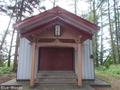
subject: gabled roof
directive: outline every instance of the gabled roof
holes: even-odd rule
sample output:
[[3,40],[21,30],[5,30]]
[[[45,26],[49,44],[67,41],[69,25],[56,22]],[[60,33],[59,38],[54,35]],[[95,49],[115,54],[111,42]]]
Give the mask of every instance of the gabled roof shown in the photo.
[[46,11],[34,16],[28,18],[20,22],[13,25],[14,28],[20,31],[21,35],[21,36],[25,37],[30,35],[33,34],[37,33],[42,31],[43,29],[44,28],[55,25],[55,24],[59,24],[63,26],[73,30],[75,31],[84,37],[91,39],[93,34],[98,30],[101,28],[96,25],[76,15],[61,8],[57,6],[58,7],[55,7],[51,9]]

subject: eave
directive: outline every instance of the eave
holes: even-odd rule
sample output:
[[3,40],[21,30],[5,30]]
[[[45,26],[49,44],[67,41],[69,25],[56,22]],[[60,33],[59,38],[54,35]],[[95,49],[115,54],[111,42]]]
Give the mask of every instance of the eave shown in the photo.
[[30,30],[22,33],[21,32],[21,37],[26,37],[30,35],[34,35],[43,31],[46,30],[45,27],[48,28],[55,25],[55,24],[59,24],[64,27],[69,29],[70,30],[75,32],[81,35],[86,38],[91,39],[92,38],[92,34],[91,34],[87,32],[84,31],[86,30],[83,30],[75,26],[70,23],[65,21],[65,20],[60,17],[59,18],[58,16],[54,18],[45,23],[38,26],[34,28],[28,29]]
[[22,29],[23,27],[28,26],[31,24],[32,24],[38,20],[40,19],[41,20],[45,17],[49,15],[51,15],[55,17],[61,15],[59,14],[64,14],[68,16],[69,17],[70,17],[75,20],[76,20],[81,23],[83,23],[83,24],[88,26],[92,28],[94,28],[92,29],[96,31],[100,29],[100,27],[95,24],[91,23],[91,22],[80,17],[76,15],[61,8],[57,6],[58,7],[54,7],[54,8],[41,13],[35,16],[33,16],[22,21],[13,25],[13,29],[14,28],[18,30]]

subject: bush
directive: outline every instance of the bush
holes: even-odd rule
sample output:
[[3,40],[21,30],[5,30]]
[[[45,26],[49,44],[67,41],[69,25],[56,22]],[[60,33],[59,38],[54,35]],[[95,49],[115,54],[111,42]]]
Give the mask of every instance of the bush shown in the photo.
[[114,74],[120,74],[120,65],[112,65],[110,66],[108,71]]
[[104,72],[107,68],[104,66],[100,66],[95,68],[97,69],[95,70],[104,70]]
[[12,71],[12,67],[0,67],[0,75],[7,74],[8,74]]
[[97,74],[102,74],[100,75],[104,74],[105,75],[114,77],[120,79],[120,65],[110,65],[110,67],[108,68],[104,67],[106,66],[101,66],[96,68],[95,71]]

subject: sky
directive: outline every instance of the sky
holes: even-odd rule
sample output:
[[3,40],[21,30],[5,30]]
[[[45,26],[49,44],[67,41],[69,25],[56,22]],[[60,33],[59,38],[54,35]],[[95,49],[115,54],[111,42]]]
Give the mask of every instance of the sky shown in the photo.
[[[68,1],[62,0],[60,0],[60,1],[56,3],[57,5],[71,12],[74,12],[73,7],[71,4],[74,2],[71,0],[66,0]],[[82,0],[79,0],[77,4],[78,5],[78,9],[79,7],[81,11],[86,11],[88,8],[88,4],[84,2],[86,1]],[[46,0],[44,3],[45,6],[46,4],[46,8],[49,9],[54,6],[52,4],[49,0]]]
[[[57,4],[57,5],[69,11],[74,13],[74,10],[72,5],[70,4],[73,3],[72,0],[64,1],[66,0],[61,0],[55,4]],[[8,24],[10,18],[9,17],[4,15],[5,16],[0,15],[0,26],[1,24],[0,32],[3,30],[5,30]],[[81,11],[86,11],[88,6],[89,5],[85,3],[84,0],[80,0],[77,4],[78,4],[78,8],[80,8],[79,12],[80,10],[79,15]],[[53,4],[48,0],[44,0],[46,1],[41,4],[45,6],[47,10],[52,8],[53,6]],[[40,12],[35,12],[34,15],[39,13]],[[10,28],[12,29],[12,25]],[[69,1],[69,2],[68,3],[68,1]]]

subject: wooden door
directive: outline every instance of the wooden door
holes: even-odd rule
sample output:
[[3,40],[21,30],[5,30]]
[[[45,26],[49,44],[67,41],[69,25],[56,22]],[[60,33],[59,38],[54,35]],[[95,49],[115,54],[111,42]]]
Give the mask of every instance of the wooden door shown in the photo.
[[39,70],[52,71],[73,71],[73,64],[74,66],[73,61],[73,48],[40,48],[40,55],[39,66]]

